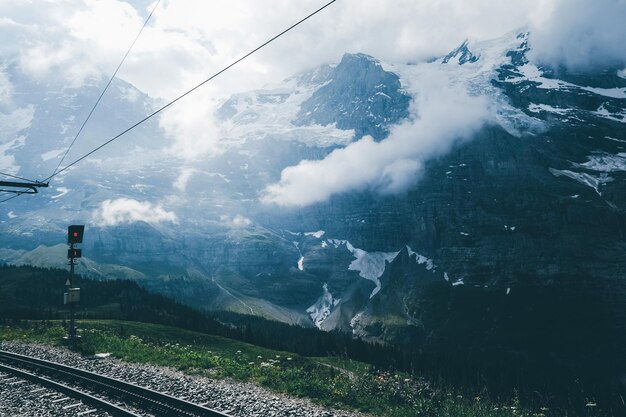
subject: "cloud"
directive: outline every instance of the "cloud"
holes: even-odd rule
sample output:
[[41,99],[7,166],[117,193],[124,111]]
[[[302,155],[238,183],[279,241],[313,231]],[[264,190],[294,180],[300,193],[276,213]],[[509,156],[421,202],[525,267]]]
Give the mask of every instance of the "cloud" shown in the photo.
[[541,14],[536,14],[531,30],[530,40],[532,48],[531,57],[535,60],[556,67],[562,65],[573,70],[581,70],[585,71],[626,65],[626,0],[551,0]]
[[248,218],[238,214],[233,217],[228,216],[224,215],[220,216],[220,221],[232,227],[241,228],[247,227],[252,224],[252,221]]
[[491,118],[487,98],[472,96],[451,86],[443,76],[435,73],[425,73],[420,84],[422,88],[412,106],[413,119],[396,126],[392,129],[388,138],[378,143],[368,136],[341,149],[336,150],[320,161],[303,160],[299,164],[283,169],[279,182],[266,187],[261,196],[261,201],[267,204],[274,203],[283,206],[304,206],[328,200],[332,196],[344,192],[369,188],[382,193],[395,193],[403,191],[417,181],[425,161],[446,152],[457,142],[469,139]]
[[28,17],[20,14],[22,7],[17,7],[15,12],[22,20],[29,35],[28,40],[19,53],[18,60],[21,69],[27,74],[35,78],[62,82],[66,85],[77,88],[89,80],[111,74],[142,23],[142,19],[135,8],[125,2],[114,0],[103,2],[92,0],[85,0],[77,3],[65,2],[42,4],[39,11]]
[[192,98],[184,99],[175,105],[172,109],[162,113],[159,122],[160,127],[164,129],[166,136],[172,140],[172,144],[166,151],[187,160],[192,160],[207,155],[215,155],[221,151],[220,142],[221,133],[213,116],[213,110],[216,106],[215,99],[204,91]]
[[198,170],[191,168],[186,167],[181,170],[179,175],[174,182],[173,185],[176,189],[182,192],[186,191],[187,185],[189,181],[194,174],[198,172]]
[[[377,0],[341,0],[162,113],[158,121],[173,144],[166,150],[188,159],[219,153],[222,134],[212,115],[218,104],[233,93],[252,90],[322,64],[337,62],[345,52],[363,52],[389,62],[418,62],[447,53],[466,38],[479,39],[492,38],[528,25],[536,32],[531,39],[537,50],[537,59],[572,66],[584,66],[592,62],[611,62],[624,57],[624,0],[527,0],[515,2],[495,2],[491,0],[433,0],[429,1],[399,0],[384,2]],[[200,82],[323,4],[326,0],[235,0],[162,1],[118,75],[161,103],[168,101]],[[61,0],[53,2],[0,2],[0,58],[5,62],[16,63],[26,75],[53,85],[79,87],[110,76],[146,18],[153,4],[148,0]],[[398,164],[389,175],[402,168]]]
[[161,205],[154,205],[148,202],[141,202],[133,199],[125,198],[120,198],[113,200],[106,200],[102,202],[100,208],[93,213],[93,221],[99,226],[110,226],[141,221],[153,224],[165,222],[177,223],[177,217],[175,213],[170,211],[166,211]]
[[[467,37],[486,38],[498,36],[527,23],[530,12],[540,0],[531,0],[513,3],[495,3],[490,0],[436,0],[425,2],[402,0],[386,3],[375,0],[341,0],[226,73],[208,87],[215,95],[223,97],[237,91],[247,91],[268,82],[274,82],[323,63],[336,62],[346,51],[363,52],[388,61],[419,61],[447,52]],[[162,2],[118,75],[154,97],[169,99],[222,68],[323,4],[326,0],[273,0],[265,2],[254,0],[187,0],[183,2]],[[0,54],[19,54],[19,63],[31,74],[60,77],[77,86],[91,76],[106,76],[111,73],[141,26],[152,5],[145,2],[139,7],[120,0],[78,0],[40,3],[35,8],[31,2],[6,2],[0,6],[0,33],[7,41],[0,45]]]

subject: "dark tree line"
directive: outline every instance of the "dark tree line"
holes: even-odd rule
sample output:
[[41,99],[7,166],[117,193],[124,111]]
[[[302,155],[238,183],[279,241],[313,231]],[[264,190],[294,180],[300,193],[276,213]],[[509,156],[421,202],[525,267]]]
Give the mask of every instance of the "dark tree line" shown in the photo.
[[[234,339],[274,349],[292,352],[305,356],[336,355],[368,363],[377,368],[404,371],[456,390],[465,395],[488,395],[495,399],[509,401],[515,390],[523,402],[560,407],[576,415],[586,415],[585,402],[595,401],[611,414],[620,415],[624,410],[624,387],[621,379],[625,368],[624,335],[614,333],[615,329],[605,322],[605,307],[584,296],[564,297],[561,290],[522,288],[514,298],[468,287],[457,292],[451,302],[449,319],[424,345],[399,347],[363,341],[341,332],[324,332],[317,329],[294,326],[257,317],[225,312],[201,312],[161,295],[148,292],[133,281],[100,281],[81,279],[82,298],[77,317],[87,319],[116,319],[168,325]],[[22,320],[60,320],[68,316],[62,303],[67,270],[5,266],[0,266],[0,319],[6,323]],[[527,300],[534,300],[530,307]]]

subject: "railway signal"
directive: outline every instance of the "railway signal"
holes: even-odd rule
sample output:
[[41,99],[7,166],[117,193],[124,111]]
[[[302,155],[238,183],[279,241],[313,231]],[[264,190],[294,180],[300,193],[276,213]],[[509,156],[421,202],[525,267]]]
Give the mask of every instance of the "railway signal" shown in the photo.
[[76,244],[83,243],[84,225],[70,225],[68,228],[68,242],[69,248],[67,254],[69,260],[70,274],[64,285],[69,286],[68,292],[64,293],[64,304],[69,306],[70,310],[70,324],[66,338],[74,344],[79,337],[77,334],[74,315],[75,309],[80,301],[80,288],[74,284],[75,277],[74,272],[74,267],[76,264],[78,259],[82,257],[82,250],[74,247]]
[[68,244],[75,244],[82,243],[84,231],[84,225],[72,225],[68,227]]

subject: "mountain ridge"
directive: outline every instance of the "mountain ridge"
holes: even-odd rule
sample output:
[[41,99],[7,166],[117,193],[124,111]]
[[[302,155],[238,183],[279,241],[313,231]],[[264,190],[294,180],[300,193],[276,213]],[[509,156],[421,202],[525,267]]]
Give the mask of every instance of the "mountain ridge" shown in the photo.
[[[86,167],[61,176],[57,196],[44,196],[32,205],[19,200],[4,212],[1,258],[6,262],[35,262],[61,252],[65,224],[79,220],[89,225],[84,246],[86,272],[102,279],[117,274],[138,279],[142,285],[199,308],[235,311],[329,330],[337,329],[372,340],[404,344],[423,343],[450,318],[437,309],[448,304],[440,292],[456,293],[469,287],[509,295],[531,275],[547,285],[579,271],[622,294],[626,291],[620,276],[625,267],[624,132],[626,80],[613,73],[586,75],[559,73],[528,61],[528,33],[520,33],[489,41],[466,41],[451,53],[432,62],[413,65],[385,63],[363,54],[348,54],[338,65],[327,65],[290,78],[280,85],[235,95],[223,103],[215,115],[226,127],[228,144],[219,156],[193,162],[178,173],[168,169],[174,159],[149,157],[137,167],[115,157],[116,148]],[[319,160],[367,134],[382,142],[394,127],[411,116],[409,101],[420,93],[420,83],[432,70],[445,75],[455,87],[491,98],[496,121],[483,127],[472,141],[454,144],[450,151],[424,161],[424,173],[416,185],[397,195],[382,195],[369,188],[331,197],[328,202],[295,209],[258,205],[259,191],[279,179],[282,170],[306,160]],[[132,212],[111,213],[123,221],[116,225],[103,224],[103,201],[117,201],[123,197],[175,215],[175,221],[158,221],[148,216],[130,223]],[[136,112],[150,105],[147,96],[128,101],[128,86],[120,85],[110,107],[132,105]],[[430,277],[438,290],[420,287],[407,277]],[[37,125],[20,133],[35,137],[42,128]],[[164,137],[157,125],[148,126],[149,135]],[[118,110],[106,115],[111,120],[120,120]],[[39,167],[56,162],[53,157],[43,160]],[[152,145],[142,141],[138,154]],[[379,96],[388,106],[368,99]],[[611,300],[617,310],[624,304]],[[121,169],[111,173],[108,164]],[[400,302],[408,304],[397,311]]]

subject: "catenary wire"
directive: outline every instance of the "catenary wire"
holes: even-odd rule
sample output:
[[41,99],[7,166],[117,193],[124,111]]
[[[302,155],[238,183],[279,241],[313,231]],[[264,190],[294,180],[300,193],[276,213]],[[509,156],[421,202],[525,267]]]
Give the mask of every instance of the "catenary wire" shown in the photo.
[[[61,159],[50,178],[58,173],[59,168],[67,156],[70,150],[75,143],[82,132],[85,126],[90,119],[99,103],[117,74],[148,23],[153,15],[161,0],[157,0],[150,13],[144,22],[144,23],[118,65],[85,119],[71,143],[64,153]],[[3,193],[14,193],[11,197],[1,200],[0,203],[8,201],[27,193],[19,191],[3,191]],[[3,172],[0,172],[0,174],[17,179],[23,180],[29,182],[36,182],[36,181]]]
[[[20,196],[21,195],[26,193],[27,192],[18,191],[0,190],[0,193],[2,193],[2,195],[9,194],[13,194],[12,196],[2,200],[0,200],[0,204],[13,199]],[[1,175],[3,175],[28,182],[33,183],[37,182],[26,178],[2,172],[0,172]]]
[[0,203],[3,203],[7,201],[11,200],[20,196],[25,193],[23,192],[16,191],[14,195],[5,199],[1,200],[0,199]]
[[153,15],[161,0],[157,0],[155,4],[147,18],[128,49],[121,60],[96,101],[78,131],[76,135],[67,149],[64,153],[53,173],[49,178],[55,176],[70,150],[82,132],[85,126],[90,119],[105,93],[108,89],[126,59]]
[[33,180],[32,180],[22,177],[7,173],[1,172],[0,171],[0,175],[4,175],[12,178],[19,179],[25,181],[35,183],[33,182],[38,182]]
[[57,170],[43,181],[47,181],[78,163],[122,136],[153,117],[204,85],[269,44],[325,9],[334,3],[339,0],[332,0],[327,3],[292,25],[255,48],[195,86],[145,117],[120,133],[100,145],[79,158],[70,163],[61,169]]

